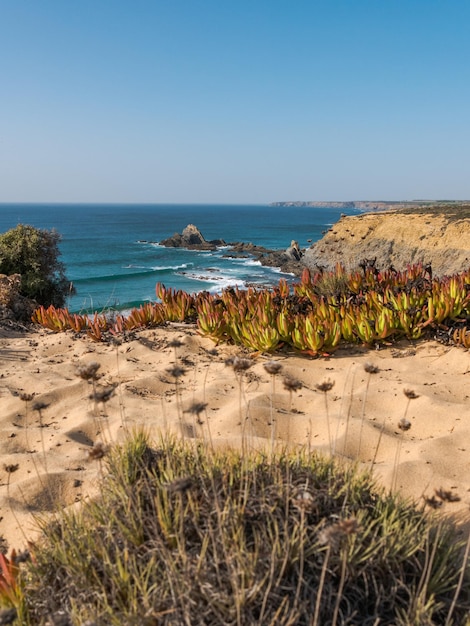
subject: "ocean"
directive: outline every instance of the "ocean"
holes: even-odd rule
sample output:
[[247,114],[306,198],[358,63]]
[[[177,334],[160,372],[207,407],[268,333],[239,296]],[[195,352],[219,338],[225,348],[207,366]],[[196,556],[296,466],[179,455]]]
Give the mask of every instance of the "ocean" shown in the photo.
[[357,210],[302,207],[274,207],[267,205],[188,205],[157,204],[149,205],[89,204],[0,204],[0,232],[2,233],[19,224],[31,225],[38,228],[55,229],[61,236],[60,246],[61,260],[65,265],[67,278],[74,284],[76,293],[67,300],[67,307],[73,312],[87,312],[106,309],[128,310],[145,302],[155,300],[155,286],[158,281],[166,286],[194,293],[204,290],[217,293],[230,286],[245,287],[248,283],[263,286],[277,284],[282,275],[277,269],[264,267],[251,258],[228,258],[229,248],[222,247],[213,252],[166,248],[157,243],[182,230],[189,224],[195,224],[207,240],[222,239],[226,242],[249,242],[272,249],[286,249],[294,239],[303,249],[322,237],[322,232],[339,219],[341,213],[358,214]]

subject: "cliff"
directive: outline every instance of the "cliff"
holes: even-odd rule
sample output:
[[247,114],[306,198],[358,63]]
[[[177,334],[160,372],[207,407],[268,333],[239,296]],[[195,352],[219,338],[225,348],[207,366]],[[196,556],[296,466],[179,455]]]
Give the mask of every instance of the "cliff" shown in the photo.
[[314,243],[306,252],[302,260],[305,265],[313,270],[320,268],[333,269],[338,261],[350,269],[355,269],[363,259],[376,259],[376,266],[380,269],[385,269],[391,266],[398,270],[404,269],[407,265],[421,262],[425,264],[431,263],[435,275],[440,276],[462,271],[470,267],[470,205],[448,205],[445,210],[440,206],[368,213],[356,216],[342,217],[325,235],[320,241]]
[[283,207],[301,207],[324,208],[349,209],[356,209],[364,211],[390,210],[405,209],[423,209],[441,207],[443,211],[448,207],[461,207],[467,205],[469,201],[449,201],[445,200],[439,201],[422,200],[406,201],[389,201],[377,200],[375,201],[283,201],[270,203],[270,206]]

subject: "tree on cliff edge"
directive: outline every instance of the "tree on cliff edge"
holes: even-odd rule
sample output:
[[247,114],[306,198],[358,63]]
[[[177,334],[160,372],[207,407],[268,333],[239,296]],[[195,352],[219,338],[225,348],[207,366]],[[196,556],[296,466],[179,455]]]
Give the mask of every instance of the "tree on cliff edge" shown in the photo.
[[20,224],[16,227],[0,235],[0,273],[9,275],[14,274],[21,274],[21,286],[20,293],[24,296],[35,300],[40,304],[47,306],[51,304],[58,307],[64,306],[67,295],[74,290],[65,275],[65,267],[59,259],[60,253],[58,245],[61,237],[55,230],[38,229],[32,226]]

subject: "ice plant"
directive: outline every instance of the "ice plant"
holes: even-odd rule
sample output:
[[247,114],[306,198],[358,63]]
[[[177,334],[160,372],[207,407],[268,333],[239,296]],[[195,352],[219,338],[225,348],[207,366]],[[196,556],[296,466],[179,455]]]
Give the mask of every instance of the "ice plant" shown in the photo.
[[338,263],[334,271],[313,273],[305,269],[299,282],[293,286],[293,294],[286,282],[281,280],[278,286],[270,290],[249,288],[245,290],[229,288],[216,296],[203,291],[195,296],[157,284],[155,293],[160,302],[145,304],[129,313],[126,318],[118,314],[112,323],[106,315],[95,313],[94,317],[72,314],[66,309],[40,307],[32,314],[33,321],[54,332],[72,331],[77,333],[84,332],[94,341],[108,341],[109,334],[116,335],[137,329],[161,325],[168,321],[196,321],[199,333],[212,338],[215,342],[230,341],[258,352],[272,352],[287,344],[314,357],[331,352],[342,342],[359,343],[369,346],[385,341],[392,336],[404,336],[415,340],[433,328],[450,328],[455,342],[469,348],[470,334],[466,328],[454,329],[455,323],[464,323],[470,318],[470,270],[440,279],[433,276],[429,266],[414,265],[401,272],[392,269],[380,271],[373,259],[364,259],[361,263],[362,271],[349,272]]
[[19,581],[18,583],[19,568],[17,564],[17,553],[13,548],[9,558],[1,552],[0,555],[0,599],[3,604],[16,604],[18,597],[18,591]]

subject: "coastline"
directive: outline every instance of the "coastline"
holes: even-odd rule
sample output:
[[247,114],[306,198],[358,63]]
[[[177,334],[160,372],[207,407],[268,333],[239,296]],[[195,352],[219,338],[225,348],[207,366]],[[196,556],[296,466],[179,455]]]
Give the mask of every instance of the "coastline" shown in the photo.
[[442,211],[468,205],[469,200],[456,200],[452,201],[446,200],[422,200],[406,201],[363,200],[359,201],[282,201],[272,202],[269,206],[282,207],[301,207],[324,208],[347,209],[356,209],[359,211],[374,211],[397,210],[423,210],[436,209]]

